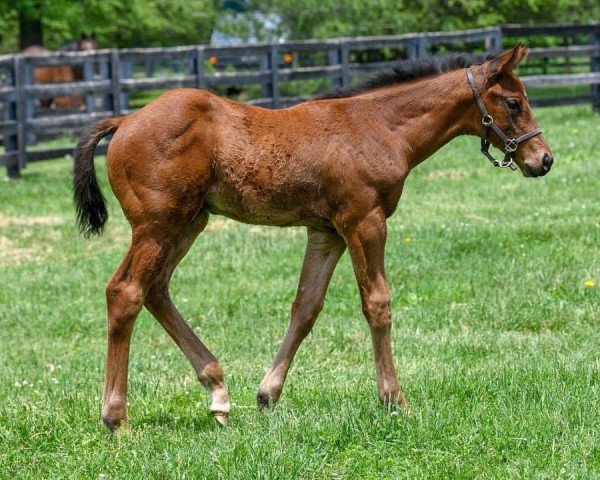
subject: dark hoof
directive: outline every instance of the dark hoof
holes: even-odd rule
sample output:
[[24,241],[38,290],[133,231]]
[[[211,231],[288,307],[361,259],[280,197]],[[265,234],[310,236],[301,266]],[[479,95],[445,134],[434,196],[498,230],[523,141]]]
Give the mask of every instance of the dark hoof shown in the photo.
[[275,403],[268,393],[260,392],[257,395],[256,399],[257,401],[257,405],[260,410],[267,410],[273,408]]
[[129,433],[129,426],[127,421],[121,420],[114,420],[102,414],[101,418],[103,423],[109,430],[113,435],[119,435],[122,433]]

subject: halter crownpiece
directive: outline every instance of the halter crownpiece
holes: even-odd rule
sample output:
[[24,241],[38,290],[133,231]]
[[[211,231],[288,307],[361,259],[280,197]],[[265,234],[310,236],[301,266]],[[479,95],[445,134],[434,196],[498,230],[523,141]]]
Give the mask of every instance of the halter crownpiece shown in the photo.
[[[519,137],[511,139],[495,124],[492,117],[488,112],[475,84],[471,70],[467,67],[466,72],[467,80],[469,84],[482,115],[481,151],[495,167],[510,168],[514,171],[519,167],[514,163],[512,155],[517,149],[519,144],[541,133],[541,129],[537,128]],[[490,143],[488,139],[488,134],[490,127],[498,135],[504,144],[504,159],[501,161],[496,160],[489,152]]]

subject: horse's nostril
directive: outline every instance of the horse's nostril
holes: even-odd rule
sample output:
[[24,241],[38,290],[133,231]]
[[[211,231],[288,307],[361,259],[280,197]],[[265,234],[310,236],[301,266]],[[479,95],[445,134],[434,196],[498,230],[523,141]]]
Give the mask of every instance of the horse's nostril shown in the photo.
[[553,158],[550,154],[546,153],[545,153],[542,160],[542,164],[545,168],[550,169],[553,164]]

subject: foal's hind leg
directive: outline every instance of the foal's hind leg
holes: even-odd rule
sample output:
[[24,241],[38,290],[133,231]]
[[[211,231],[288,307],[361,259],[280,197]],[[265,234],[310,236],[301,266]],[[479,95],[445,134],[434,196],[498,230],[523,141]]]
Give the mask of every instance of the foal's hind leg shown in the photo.
[[211,399],[210,411],[218,422],[224,425],[227,423],[230,406],[222,369],[218,361],[200,340],[182,317],[174,305],[169,294],[168,285],[173,272],[180,261],[186,254],[197,236],[205,228],[208,218],[208,213],[201,213],[192,225],[188,226],[185,231],[174,233],[166,260],[160,273],[147,295],[145,305],[170,335],[186,356],[192,365],[200,381],[209,392]]
[[164,261],[164,250],[151,233],[149,226],[143,225],[134,229],[130,248],[114,276],[109,283],[106,290],[108,317],[108,345],[106,361],[106,372],[102,416],[103,421],[110,430],[114,431],[120,428],[128,431],[127,414],[127,384],[129,349],[135,320],[142,306],[145,296]]
[[345,242],[336,232],[323,232],[308,229],[308,241],[301,275],[296,297],[292,306],[291,317],[289,328],[271,367],[262,381],[257,396],[257,404],[262,408],[277,401],[281,393],[289,367],[298,348],[303,340],[311,330],[323,306],[326,291],[333,272],[338,261],[345,249]]

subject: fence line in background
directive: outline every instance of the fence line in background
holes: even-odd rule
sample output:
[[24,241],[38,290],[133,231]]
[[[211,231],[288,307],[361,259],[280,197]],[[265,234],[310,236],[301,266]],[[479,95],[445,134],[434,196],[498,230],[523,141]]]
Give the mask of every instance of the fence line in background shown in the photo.
[[[290,105],[306,99],[298,95],[285,95],[282,91],[283,82],[327,79],[330,86],[347,86],[354,78],[382,69],[390,63],[381,52],[392,51],[407,58],[419,58],[456,44],[465,50],[499,51],[504,37],[587,35],[590,39],[587,45],[531,49],[530,58],[587,58],[588,72],[522,76],[527,86],[537,87],[583,85],[591,86],[590,95],[564,98],[560,96],[537,101],[537,105],[557,105],[571,103],[592,103],[595,109],[600,109],[600,23],[586,25],[504,26],[453,32],[434,32],[393,36],[294,41],[275,44],[268,43],[221,47],[195,46],[169,48],[117,49],[82,52],[60,52],[42,56],[0,55],[0,102],[4,104],[4,118],[0,119],[0,135],[3,139],[5,153],[0,159],[0,165],[6,165],[9,177],[17,177],[28,162],[64,156],[71,153],[73,147],[38,150],[28,148],[28,139],[48,134],[79,129],[99,119],[131,113],[130,94],[134,92],[182,87],[210,88],[258,85],[261,97],[248,102],[257,105],[276,108]],[[84,81],[52,84],[34,84],[33,69],[62,65],[82,67]],[[37,106],[39,99],[54,98],[58,96],[80,96],[85,98],[85,112],[39,112]],[[177,74],[159,77],[154,76],[156,65],[162,62],[176,63],[181,66]],[[301,65],[300,58],[312,56],[322,59],[321,63]],[[364,61],[352,61],[352,56],[376,52],[375,58],[368,58]],[[136,67],[144,64],[143,76],[135,75]],[[231,70],[215,68],[214,63],[227,64]],[[106,145],[101,143],[99,151],[105,151]]]

